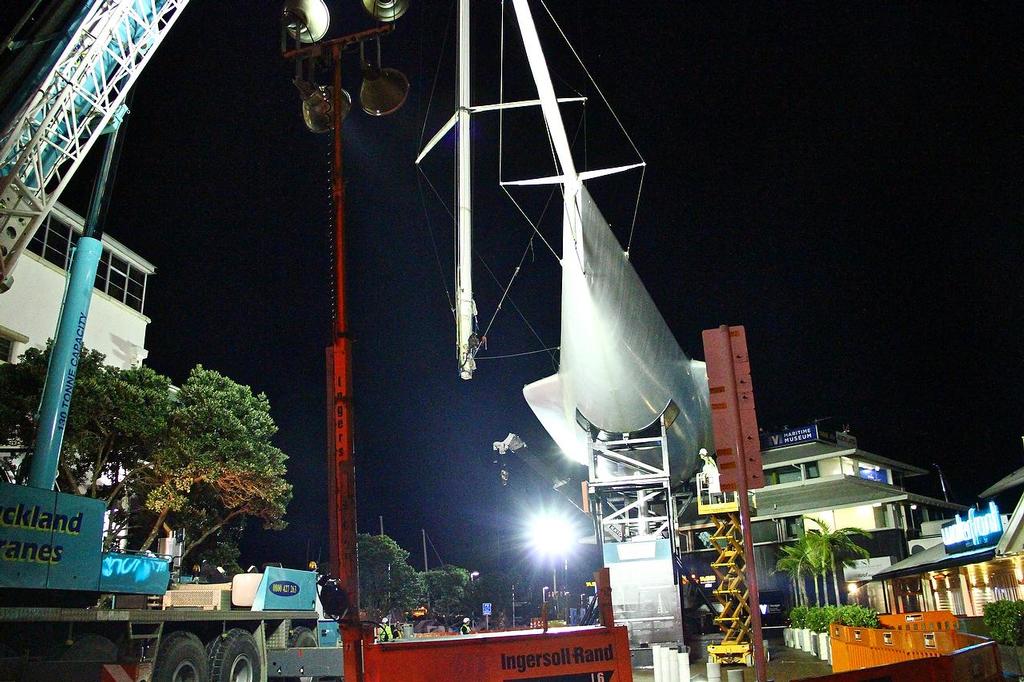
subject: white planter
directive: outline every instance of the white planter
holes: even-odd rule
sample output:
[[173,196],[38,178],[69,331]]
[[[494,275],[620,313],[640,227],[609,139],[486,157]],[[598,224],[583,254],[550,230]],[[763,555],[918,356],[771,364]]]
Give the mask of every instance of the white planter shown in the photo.
[[806,652],[816,655],[818,650],[818,642],[817,633],[810,629],[806,629],[807,645]]
[[793,647],[793,629],[787,627],[783,629],[784,642],[785,647]]
[[812,652],[811,635],[810,629],[802,628],[799,630],[800,640],[800,649],[806,652]]
[[822,633],[817,633],[818,645],[818,656],[821,661],[828,661],[830,658],[830,638],[827,632]]

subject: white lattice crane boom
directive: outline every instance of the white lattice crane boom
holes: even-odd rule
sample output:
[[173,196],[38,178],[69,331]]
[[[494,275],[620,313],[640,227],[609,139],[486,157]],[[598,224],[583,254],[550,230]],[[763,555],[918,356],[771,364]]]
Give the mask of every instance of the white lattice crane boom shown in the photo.
[[26,97],[12,120],[0,122],[4,126],[0,140],[0,291],[8,280],[18,259],[96,140],[102,135],[123,104],[126,95],[189,0],[93,0],[61,53]]

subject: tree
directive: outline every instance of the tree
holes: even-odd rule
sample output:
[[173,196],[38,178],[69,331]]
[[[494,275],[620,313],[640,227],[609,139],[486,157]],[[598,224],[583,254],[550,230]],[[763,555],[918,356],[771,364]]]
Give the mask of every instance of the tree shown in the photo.
[[1022,670],[1020,650],[1024,643],[1024,603],[1013,600],[998,600],[984,605],[983,618],[984,624],[988,627],[990,636],[1000,644],[1013,648],[1018,670]]
[[360,598],[361,605],[373,619],[379,619],[396,611],[410,610],[418,606],[423,590],[422,576],[408,562],[410,553],[399,546],[397,542],[386,535],[357,534],[357,543]]
[[153,518],[148,534],[140,544],[140,549],[147,549],[170,518],[172,528],[201,520],[201,530],[197,527],[184,550],[186,555],[237,518],[252,517],[261,519],[265,529],[281,529],[287,526],[282,517],[291,495],[291,485],[284,480],[286,455],[270,442],[277,428],[269,412],[269,402],[265,394],[253,394],[250,388],[239,384],[215,371],[196,365],[179,391],[175,406],[168,420],[168,436],[163,447],[158,450],[145,476],[146,493],[144,506]]
[[[213,549],[212,545],[229,527],[239,531],[245,517],[259,517],[267,528],[283,528],[285,507],[291,496],[291,486],[284,480],[286,455],[270,442],[277,428],[269,413],[268,398],[198,365],[175,395],[169,379],[146,367],[122,369],[105,365],[102,353],[83,349],[77,368],[76,385],[61,451],[57,482],[62,490],[105,500],[110,512],[111,528],[105,541],[110,545],[123,532],[133,548],[148,549],[165,526],[186,529],[186,556]],[[17,364],[0,365],[0,441],[33,445],[37,426],[37,411],[50,353],[30,348]],[[16,478],[25,481],[25,466]]]
[[[145,367],[122,370],[104,364],[103,353],[83,349],[76,370],[76,385],[63,441],[56,485],[62,490],[101,499],[114,511],[124,508],[123,501],[164,442],[171,405],[170,380]],[[29,448],[34,444],[37,426],[37,412],[49,359],[49,350],[29,348],[18,363],[0,366],[0,441],[19,442]],[[27,477],[27,467],[22,466],[15,478],[22,483]]]
[[466,589],[470,581],[470,572],[463,568],[451,565],[445,565],[440,568],[428,571],[423,574],[432,612],[440,616],[447,622],[454,616],[464,612]]
[[[815,599],[815,605],[820,607],[822,605],[818,579],[820,576],[824,585],[825,565],[820,534],[814,530],[807,530],[801,538],[801,542],[806,545],[807,573],[812,577]],[[825,589],[825,599],[827,604],[828,598],[827,589]]]
[[870,533],[863,529],[855,527],[837,528],[833,531],[826,522],[812,517],[806,517],[817,525],[818,529],[809,532],[817,536],[817,546],[820,564],[831,572],[836,598],[836,606],[840,605],[841,601],[838,580],[838,566],[851,567],[855,559],[867,559],[870,555],[868,551],[855,543],[854,537],[870,538]]
[[804,578],[804,573],[809,573],[813,570],[812,559],[813,547],[806,535],[801,535],[794,543],[781,548],[782,555],[777,562],[776,570],[787,573],[793,580],[796,586],[796,596],[799,605],[808,605],[808,598]]

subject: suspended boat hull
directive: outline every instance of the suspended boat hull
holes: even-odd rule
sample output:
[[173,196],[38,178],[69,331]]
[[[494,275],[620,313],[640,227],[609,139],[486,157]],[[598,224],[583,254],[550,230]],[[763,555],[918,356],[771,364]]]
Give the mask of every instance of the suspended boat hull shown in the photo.
[[670,404],[679,410],[667,431],[671,475],[675,482],[687,480],[696,468],[699,448],[713,449],[706,373],[703,363],[691,360],[684,354],[588,191],[581,184],[574,200],[567,203],[563,244],[562,272],[561,361],[558,373],[525,386],[524,396],[541,423],[567,456],[583,464],[588,460],[587,432],[580,426],[578,416],[597,429],[613,434],[638,432],[655,423]]

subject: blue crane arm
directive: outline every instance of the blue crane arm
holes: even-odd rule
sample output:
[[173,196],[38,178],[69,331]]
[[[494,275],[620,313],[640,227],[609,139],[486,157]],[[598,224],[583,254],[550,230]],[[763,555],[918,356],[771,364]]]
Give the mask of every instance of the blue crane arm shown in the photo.
[[54,41],[51,52],[39,60],[29,87],[19,90],[4,111],[15,111],[0,129],[0,291],[11,285],[10,276],[19,257],[96,140],[116,121],[127,93],[189,0],[84,0],[81,13],[70,13],[64,38]]

